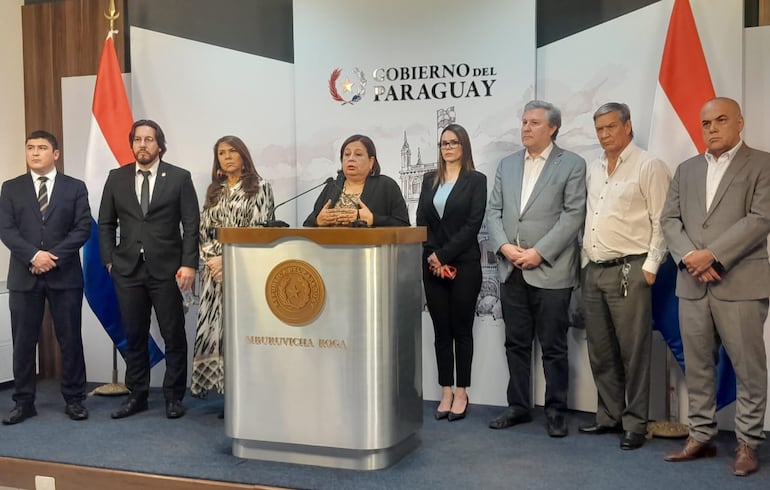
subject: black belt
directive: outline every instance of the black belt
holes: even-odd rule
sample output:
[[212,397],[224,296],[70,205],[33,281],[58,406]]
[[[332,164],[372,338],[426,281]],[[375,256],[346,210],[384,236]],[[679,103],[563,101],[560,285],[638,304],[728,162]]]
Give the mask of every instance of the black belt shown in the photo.
[[621,265],[625,264],[629,261],[641,258],[646,258],[647,254],[645,253],[643,254],[629,255],[622,257],[617,258],[599,262],[592,261],[592,263],[598,266],[603,267],[609,267]]

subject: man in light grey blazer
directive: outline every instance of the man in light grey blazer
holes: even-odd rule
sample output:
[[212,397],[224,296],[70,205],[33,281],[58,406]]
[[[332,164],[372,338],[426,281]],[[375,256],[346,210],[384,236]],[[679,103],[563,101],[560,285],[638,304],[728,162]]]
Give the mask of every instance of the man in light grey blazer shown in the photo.
[[661,218],[664,235],[672,255],[679,267],[676,290],[679,301],[679,316],[684,350],[689,403],[689,438],[681,450],[666,454],[665,461],[680,462],[716,454],[716,447],[709,442],[717,433],[715,393],[716,389],[715,353],[721,341],[734,365],[738,384],[735,423],[738,444],[733,470],[735,475],[745,476],[758,470],[756,450],[764,438],[763,429],[767,398],[767,363],[763,337],[763,326],[767,315],[770,292],[770,266],[767,253],[767,237],[770,232],[770,154],[749,148],[740,137],[744,123],[738,103],[731,99],[717,98],[705,103],[700,113],[703,135],[708,151],[680,164],[672,181]]
[[524,149],[505,158],[499,164],[487,208],[487,219],[490,243],[497,252],[503,314],[506,334],[505,344],[509,373],[507,393],[508,408],[489,423],[490,428],[501,429],[520,423],[531,421],[530,406],[531,361],[532,343],[536,335],[542,347],[544,372],[546,381],[545,406],[547,433],[554,438],[567,436],[566,417],[569,367],[567,347],[568,307],[572,290],[578,285],[579,256],[578,235],[584,224],[586,195],[585,180],[585,159],[554,144],[561,122],[561,112],[549,102],[531,101],[525,106],[521,124],[521,136]]

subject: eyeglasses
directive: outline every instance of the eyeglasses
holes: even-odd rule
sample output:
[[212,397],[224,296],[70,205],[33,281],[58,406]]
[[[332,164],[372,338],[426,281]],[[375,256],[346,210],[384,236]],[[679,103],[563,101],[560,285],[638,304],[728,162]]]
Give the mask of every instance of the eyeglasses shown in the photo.
[[148,144],[152,144],[155,140],[155,138],[149,136],[145,137],[135,136],[132,141],[137,144],[141,144],[143,143]]
[[440,142],[438,146],[442,149],[453,149],[462,144],[457,140],[451,140],[449,141],[444,141]]

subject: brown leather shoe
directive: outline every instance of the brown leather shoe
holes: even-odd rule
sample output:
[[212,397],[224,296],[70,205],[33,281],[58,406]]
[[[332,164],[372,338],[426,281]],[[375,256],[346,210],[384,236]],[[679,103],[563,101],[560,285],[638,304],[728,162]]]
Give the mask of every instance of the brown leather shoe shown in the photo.
[[685,445],[681,450],[667,453],[664,457],[664,460],[670,462],[677,462],[688,461],[704,457],[714,457],[716,454],[716,447],[709,442],[702,443],[689,436]]
[[758,469],[758,462],[755,450],[750,447],[743,441],[739,441],[736,451],[736,456],[733,468],[735,476],[746,476],[757,471]]

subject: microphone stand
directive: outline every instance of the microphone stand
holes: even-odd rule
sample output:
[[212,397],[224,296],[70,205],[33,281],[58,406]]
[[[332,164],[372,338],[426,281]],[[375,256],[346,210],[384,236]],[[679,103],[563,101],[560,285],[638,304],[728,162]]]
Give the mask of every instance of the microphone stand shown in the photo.
[[275,210],[281,206],[295,200],[304,195],[318,188],[333,182],[335,181],[332,177],[328,177],[325,181],[302,192],[276,205],[271,209],[267,219],[264,223],[260,223],[260,225],[268,228],[289,227],[288,223],[282,220],[275,220]]

